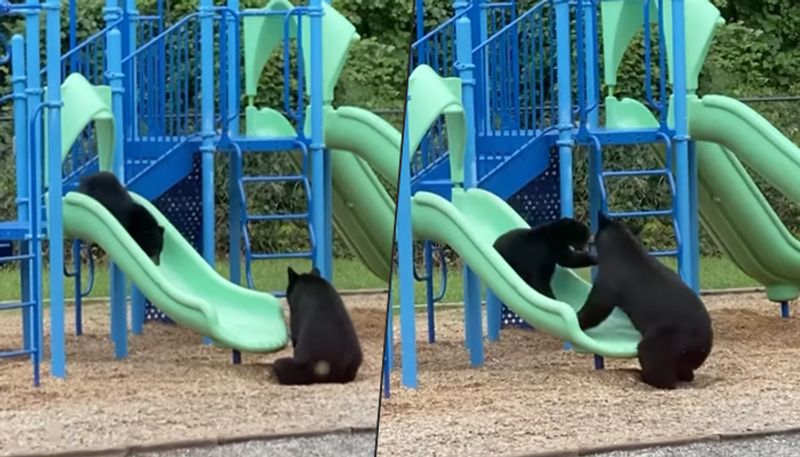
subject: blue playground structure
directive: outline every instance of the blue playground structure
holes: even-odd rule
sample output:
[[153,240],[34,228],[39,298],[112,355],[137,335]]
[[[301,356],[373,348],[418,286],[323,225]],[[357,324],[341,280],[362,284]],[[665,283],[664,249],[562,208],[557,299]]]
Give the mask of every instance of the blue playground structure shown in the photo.
[[[82,283],[82,257],[92,241],[108,253],[111,264],[110,331],[117,359],[127,357],[128,313],[127,285],[130,281],[131,331],[140,335],[147,317],[172,320],[205,336],[204,342],[233,350],[233,363],[240,362],[240,351],[269,352],[283,348],[288,339],[278,293],[255,293],[252,263],[261,260],[307,258],[330,280],[332,273],[332,239],[334,226],[355,253],[377,277],[388,278],[393,209],[371,166],[388,169],[382,156],[369,164],[362,158],[391,147],[399,153],[400,133],[374,114],[354,107],[333,108],[334,90],[352,42],[359,38],[352,24],[324,0],[309,0],[307,6],[294,6],[287,0],[271,0],[261,9],[241,9],[238,0],[217,7],[211,0],[201,0],[199,8],[169,22],[168,2],[158,1],[153,12],[138,11],[135,0],[108,0],[103,10],[104,26],[79,43],[76,29],[79,5],[71,0],[66,13],[58,1],[29,0],[25,3],[2,3],[0,20],[23,22],[24,33],[7,40],[13,89],[0,100],[13,108],[16,187],[16,218],[0,223],[0,240],[14,241],[13,252],[0,251],[0,263],[19,261],[22,287],[20,302],[0,305],[1,310],[22,309],[23,349],[0,353],[0,357],[28,356],[32,360],[34,385],[39,385],[44,339],[44,299],[49,298],[50,375],[66,378],[65,277],[74,278],[76,334],[82,334],[81,300],[93,287],[94,264],[89,254],[89,284]],[[160,265],[153,264],[104,207],[74,190],[81,175],[110,169],[165,228],[165,246]],[[219,157],[228,158],[230,275],[227,281],[215,272],[215,163]],[[310,249],[291,252],[258,252],[249,233],[253,224],[296,220],[306,225]],[[265,215],[248,205],[248,197],[259,184],[298,183],[306,192],[306,209]],[[270,173],[245,174],[244,159],[248,154],[286,154],[294,168]],[[262,73],[269,67],[279,68],[282,107],[256,107]],[[69,49],[62,52],[61,21],[65,13],[69,16]],[[43,294],[42,279],[49,267],[50,293]],[[64,269],[66,246],[72,250],[72,265]],[[39,36],[44,32],[46,48],[39,50]]]
[[[776,213],[750,174],[755,173],[794,202],[800,200],[796,176],[800,169],[800,149],[760,114],[738,100],[719,95],[698,96],[699,76],[717,29],[725,24],[718,9],[708,0],[544,0],[523,6],[520,1],[455,1],[452,17],[430,30],[424,30],[424,2],[416,2],[417,40],[412,46],[403,150],[409,160],[402,160],[396,230],[398,244],[402,385],[417,387],[413,239],[423,241],[425,273],[418,278],[427,282],[428,340],[434,342],[433,302],[443,294],[432,295],[431,241],[449,245],[464,261],[465,342],[473,365],[483,364],[482,285],[486,293],[486,335],[491,342],[500,338],[501,321],[519,319],[564,341],[566,348],[595,355],[595,368],[602,369],[605,357],[635,358],[641,335],[619,308],[597,327],[583,332],[576,317],[592,286],[569,268],[556,268],[551,284],[556,300],[542,295],[527,285],[492,247],[502,233],[574,213],[574,164],[587,158],[589,225],[596,231],[598,210],[612,218],[668,219],[674,234],[674,247],[652,251],[653,256],[677,256],[678,273],[689,286],[699,293],[699,224],[730,260],[747,275],[765,286],[767,299],[780,304],[782,318],[789,318],[788,302],[800,296],[800,243]],[[656,178],[672,199],[666,208],[635,208],[628,202],[610,202],[609,180]],[[638,32],[643,44],[641,100],[617,95],[617,78],[623,58]],[[635,154],[632,145],[646,145],[659,165],[629,170],[614,161],[608,149],[627,145],[626,154]],[[386,381],[393,361],[391,336],[387,340]]]

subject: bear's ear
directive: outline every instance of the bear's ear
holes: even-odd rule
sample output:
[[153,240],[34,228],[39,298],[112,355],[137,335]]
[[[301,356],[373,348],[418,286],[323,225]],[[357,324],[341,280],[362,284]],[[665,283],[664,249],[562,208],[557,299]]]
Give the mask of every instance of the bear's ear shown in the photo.
[[289,285],[292,285],[296,280],[299,275],[295,272],[292,267],[287,267],[287,269]]
[[164,234],[165,230],[165,228],[163,226],[157,225],[159,233],[162,235]]
[[314,267],[310,272],[311,275],[317,277],[321,277],[321,276],[320,272],[318,268]]

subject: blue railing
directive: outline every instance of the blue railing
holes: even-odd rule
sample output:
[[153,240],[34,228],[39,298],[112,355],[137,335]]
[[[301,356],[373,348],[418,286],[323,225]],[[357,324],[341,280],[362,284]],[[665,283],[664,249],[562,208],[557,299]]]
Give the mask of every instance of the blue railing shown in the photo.
[[[195,12],[186,16],[123,59],[122,64],[129,71],[128,78],[135,78],[129,86],[136,87],[132,105],[126,115],[130,116],[129,130],[125,133],[129,142],[144,139],[163,141],[177,140],[197,132],[201,127],[200,32],[199,13]],[[169,49],[168,57],[164,57],[164,49]]]
[[[551,0],[544,0],[491,34],[486,40],[474,47],[473,58],[477,68],[477,97],[476,122],[480,136],[530,136],[556,126],[557,120],[555,13]],[[504,18],[512,14],[499,9]]]

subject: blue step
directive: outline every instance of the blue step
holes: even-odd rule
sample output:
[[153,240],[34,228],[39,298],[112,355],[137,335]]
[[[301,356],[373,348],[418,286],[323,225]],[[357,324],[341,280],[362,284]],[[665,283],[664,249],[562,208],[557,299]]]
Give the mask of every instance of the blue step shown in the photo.
[[0,311],[10,310],[17,309],[24,309],[29,308],[34,306],[35,302],[14,302],[8,303],[0,304]]
[[651,169],[649,170],[631,170],[609,171],[604,171],[600,174],[604,177],[632,177],[655,176],[664,176],[669,177],[671,171],[667,169]]
[[14,351],[0,352],[0,358],[10,358],[23,356],[27,356],[35,353],[37,351],[36,347],[31,349],[23,349]]
[[636,218],[659,217],[672,216],[674,212],[673,209],[666,209],[662,210],[651,210],[633,211],[613,212],[609,212],[608,215],[609,218]]
[[642,144],[663,143],[664,139],[663,134],[659,129],[614,129],[596,128],[588,131],[579,132],[579,134],[576,138],[578,142],[585,143],[594,144],[592,137],[596,138],[601,145],[631,145]]
[[311,258],[312,254],[309,250],[308,252],[282,253],[251,253],[251,258],[254,260],[265,260],[288,259],[296,259]]
[[297,175],[293,176],[244,176],[241,181],[244,183],[267,183],[290,182],[301,182],[305,180],[305,177],[301,175]]
[[24,240],[29,238],[29,222],[11,221],[2,221],[0,224],[0,240]]
[[303,220],[308,219],[309,215],[308,213],[295,213],[291,214],[262,214],[246,215],[246,221],[257,222],[287,221],[294,220]]

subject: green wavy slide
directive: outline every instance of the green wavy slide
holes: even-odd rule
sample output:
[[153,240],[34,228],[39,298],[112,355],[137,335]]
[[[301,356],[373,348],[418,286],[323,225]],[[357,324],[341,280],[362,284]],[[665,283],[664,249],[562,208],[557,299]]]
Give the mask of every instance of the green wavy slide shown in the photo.
[[[92,198],[78,192],[68,192],[63,199],[63,225],[66,236],[82,239],[99,245],[151,302],[155,304],[176,322],[212,339],[217,346],[252,352],[273,352],[287,345],[288,337],[281,303],[272,295],[248,289],[230,282],[216,272],[181,235],[165,216],[141,196],[131,193],[134,200],[148,209],[166,230],[160,265],[155,265],[112,214]],[[66,157],[72,145],[88,124],[94,123],[98,141],[98,154],[101,169],[110,169],[114,142],[114,123],[108,87],[92,86],[81,74],[72,74],[66,78],[61,88],[63,104],[62,117],[62,158]]]
[[[689,128],[691,137],[697,141],[698,194],[701,223],[719,246],[744,273],[766,286],[768,298],[775,301],[794,300],[800,291],[800,242],[790,233],[743,165],[748,166],[763,179],[792,201],[800,201],[800,149],[764,118],[748,106],[734,99],[717,95],[708,95],[701,98],[694,96],[689,98]],[[610,96],[606,101],[608,126],[619,128],[652,127],[659,125],[652,113],[638,101],[629,99],[618,100]],[[663,148],[659,148],[660,161],[664,160]]]

